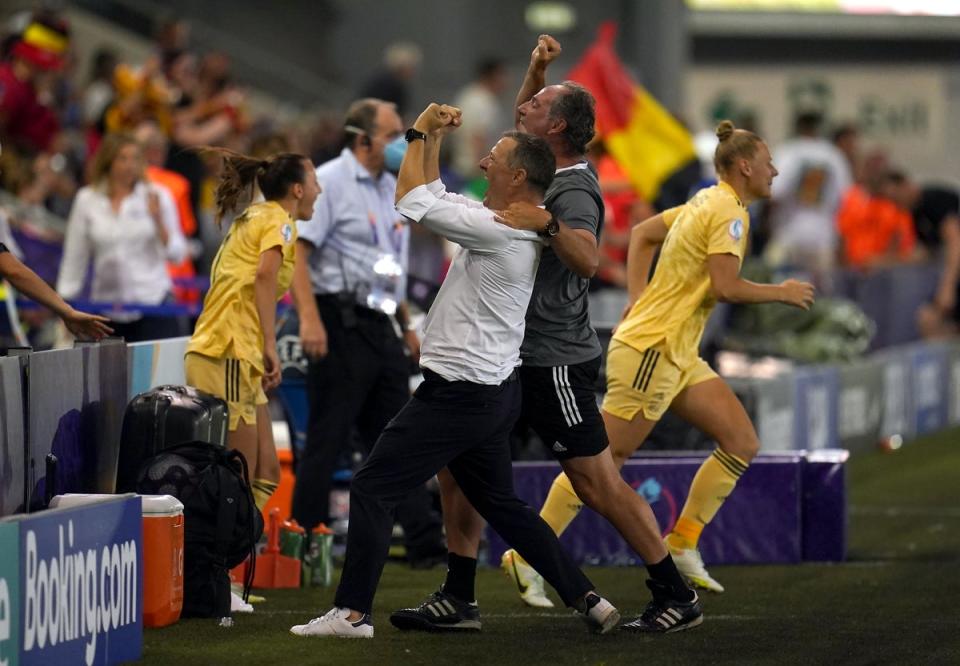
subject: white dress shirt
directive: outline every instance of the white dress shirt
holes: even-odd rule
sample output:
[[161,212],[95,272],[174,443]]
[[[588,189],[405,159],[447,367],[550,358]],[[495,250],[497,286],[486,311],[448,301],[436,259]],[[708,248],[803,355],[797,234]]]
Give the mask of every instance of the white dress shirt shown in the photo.
[[[92,301],[154,305],[161,303],[173,287],[167,269],[166,261],[178,262],[187,256],[187,245],[179,225],[177,212],[173,199],[166,189],[140,181],[122,202],[118,212],[114,211],[105,187],[86,186],[77,193],[68,221],[64,246],[64,252],[56,288],[65,299],[75,298],[83,288],[91,256],[93,260]],[[159,198],[161,218],[168,235],[167,245],[163,245],[149,211],[148,194],[152,189]]]
[[401,214],[460,245],[441,288],[425,320],[420,365],[451,381],[466,381],[479,384],[494,385],[503,382],[520,363],[519,350],[524,334],[525,316],[532,292],[543,242],[535,232],[516,230],[496,222],[492,211],[480,203],[446,191],[442,183],[438,180],[414,188],[398,202],[397,209]]

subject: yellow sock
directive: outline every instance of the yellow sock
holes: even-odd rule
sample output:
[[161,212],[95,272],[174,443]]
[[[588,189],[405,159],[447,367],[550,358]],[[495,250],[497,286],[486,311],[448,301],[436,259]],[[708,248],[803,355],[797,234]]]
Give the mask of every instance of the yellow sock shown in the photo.
[[703,463],[694,478],[685,505],[677,522],[667,539],[669,546],[678,549],[690,549],[696,547],[702,531],[715,515],[734,488],[738,480],[748,466],[747,462],[718,448]]
[[264,479],[254,479],[251,484],[251,489],[258,509],[262,510],[272,495],[278,487],[278,483]]
[[[559,536],[579,513],[583,506],[575,492],[569,479],[566,474],[561,472],[556,478],[552,484],[540,513],[541,517],[551,528]],[[522,563],[526,563],[517,552],[515,556]]]

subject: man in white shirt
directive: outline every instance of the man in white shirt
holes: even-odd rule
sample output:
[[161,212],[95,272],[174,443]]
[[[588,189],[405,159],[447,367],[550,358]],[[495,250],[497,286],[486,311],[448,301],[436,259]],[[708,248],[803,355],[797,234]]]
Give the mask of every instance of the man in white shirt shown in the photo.
[[454,105],[462,111],[463,125],[450,139],[452,166],[459,176],[469,181],[482,176],[478,165],[492,143],[496,141],[502,131],[508,129],[500,99],[507,85],[507,70],[503,61],[497,58],[488,58],[478,64],[476,78],[461,90],[454,101]]
[[793,266],[809,271],[817,282],[822,284],[833,266],[837,242],[835,218],[842,196],[852,183],[849,165],[841,152],[828,140],[820,136],[821,115],[816,112],[800,113],[795,122],[795,137],[774,150],[774,159],[780,175],[774,182],[771,194],[771,238],[765,252],[767,258],[774,266]]
[[[410,143],[397,181],[397,209],[408,219],[419,222],[462,246],[425,322],[421,364],[425,379],[413,397],[383,432],[367,461],[352,481],[346,561],[332,610],[307,624],[291,627],[291,633],[304,636],[373,637],[371,614],[374,595],[388,551],[393,509],[402,497],[447,466],[471,503],[502,537],[525,556],[550,581],[566,604],[577,609],[593,630],[604,633],[615,629],[620,613],[607,601],[594,592],[592,584],[561,547],[550,527],[515,495],[508,437],[520,411],[520,383],[516,380],[526,312],[538,266],[541,243],[535,232],[515,230],[495,222],[493,211],[521,201],[539,206],[555,172],[555,160],[545,140],[519,132],[506,133],[481,163],[490,184],[483,205],[446,192],[439,178],[438,156],[441,137],[460,124],[459,109],[431,104],[405,136]],[[455,609],[448,600],[440,602],[436,612],[458,617],[465,629],[469,623],[472,603]]]

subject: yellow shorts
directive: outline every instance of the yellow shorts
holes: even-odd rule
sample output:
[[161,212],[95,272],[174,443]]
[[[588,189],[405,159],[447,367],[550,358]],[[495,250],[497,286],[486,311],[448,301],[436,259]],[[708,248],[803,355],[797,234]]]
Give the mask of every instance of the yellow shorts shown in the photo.
[[261,383],[262,373],[247,361],[230,357],[220,358],[212,357],[190,351],[185,357],[185,376],[188,385],[221,398],[227,402],[229,411],[229,430],[236,430],[241,419],[248,425],[256,425],[256,407],[268,402]]
[[660,343],[644,351],[639,351],[628,345],[613,339],[608,349],[606,370],[607,390],[602,405],[602,409],[620,418],[630,421],[640,412],[649,420],[659,420],[679,393],[686,388],[714,378],[718,376],[703,359],[699,359],[689,368],[683,371],[671,361],[665,353],[665,345]]

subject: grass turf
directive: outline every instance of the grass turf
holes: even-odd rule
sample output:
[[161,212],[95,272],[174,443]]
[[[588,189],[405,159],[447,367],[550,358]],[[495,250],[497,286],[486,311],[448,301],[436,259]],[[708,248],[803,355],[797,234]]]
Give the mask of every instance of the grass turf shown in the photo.
[[[710,569],[728,590],[723,595],[704,595],[706,619],[700,628],[670,636],[592,635],[564,609],[526,609],[498,570],[482,569],[477,576],[484,622],[482,634],[454,636],[397,632],[388,622],[389,611],[418,602],[441,581],[442,571],[413,571],[399,564],[387,565],[375,603],[376,636],[373,640],[309,639],[289,635],[288,628],[330,608],[333,589],[271,590],[252,616],[237,615],[233,628],[219,628],[213,620],[184,620],[170,627],[145,631],[143,663],[168,665],[271,664],[495,664],[778,663],[843,663],[847,664],[960,663],[960,612],[957,607],[960,571],[960,429],[915,441],[894,454],[864,453],[852,457],[848,465],[849,521],[849,559],[846,563],[785,566],[718,566]],[[586,572],[629,619],[639,613],[647,600],[643,571],[593,567]]]

